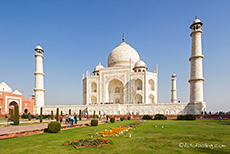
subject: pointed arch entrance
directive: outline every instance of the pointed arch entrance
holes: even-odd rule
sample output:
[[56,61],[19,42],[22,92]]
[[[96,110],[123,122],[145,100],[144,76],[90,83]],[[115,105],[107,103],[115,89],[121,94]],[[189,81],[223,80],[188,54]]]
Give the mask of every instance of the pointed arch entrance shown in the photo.
[[123,83],[119,80],[118,79],[115,79],[111,80],[108,84],[107,92],[107,96],[109,103],[118,104],[124,104],[124,87]]

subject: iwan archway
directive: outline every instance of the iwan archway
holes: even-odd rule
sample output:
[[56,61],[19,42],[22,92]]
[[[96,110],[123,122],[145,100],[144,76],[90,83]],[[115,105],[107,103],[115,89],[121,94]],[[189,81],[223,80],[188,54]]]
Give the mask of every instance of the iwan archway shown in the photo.
[[111,80],[108,84],[107,92],[107,96],[109,103],[118,104],[124,104],[124,87],[123,83],[119,80],[118,79],[115,79]]

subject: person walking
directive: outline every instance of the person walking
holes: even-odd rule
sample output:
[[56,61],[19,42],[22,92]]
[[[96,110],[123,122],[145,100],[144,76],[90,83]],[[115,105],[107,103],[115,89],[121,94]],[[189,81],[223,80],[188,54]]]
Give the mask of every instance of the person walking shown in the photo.
[[78,117],[76,115],[74,116],[75,122],[76,125],[77,123]]
[[71,122],[71,115],[68,115],[69,122]]
[[62,123],[63,118],[62,114],[59,118],[60,119],[60,123]]
[[71,116],[70,115],[71,125],[73,125],[74,118],[75,117]]

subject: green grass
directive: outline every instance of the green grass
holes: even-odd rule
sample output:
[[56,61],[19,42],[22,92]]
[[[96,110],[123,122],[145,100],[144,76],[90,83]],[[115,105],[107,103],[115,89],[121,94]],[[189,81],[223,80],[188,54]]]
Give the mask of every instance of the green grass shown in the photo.
[[[90,126],[64,130],[56,134],[45,133],[22,137],[4,140],[0,140],[0,153],[38,153],[48,154],[49,153],[85,153],[112,153],[117,154],[124,153],[128,154],[133,153],[141,154],[150,153],[168,153],[172,154],[177,153],[226,153],[230,153],[230,120],[226,121],[222,120],[221,122],[212,120],[182,121],[173,120],[157,121],[153,120],[142,123],[135,131],[131,131],[132,137],[129,139],[129,133],[123,136],[117,137],[96,137],[98,138],[111,140],[111,145],[106,145],[97,149],[91,148],[76,149],[71,146],[62,146],[70,140],[76,140],[84,138],[90,138],[90,134],[92,134],[96,131],[100,131],[114,127],[135,122],[133,121],[125,120],[127,121],[104,124],[94,127]],[[208,148],[181,148],[177,145],[181,142],[192,144],[198,143],[199,144],[211,144],[226,145],[226,148],[216,148],[212,149]],[[161,126],[165,126],[166,124],[168,128],[161,128]]]

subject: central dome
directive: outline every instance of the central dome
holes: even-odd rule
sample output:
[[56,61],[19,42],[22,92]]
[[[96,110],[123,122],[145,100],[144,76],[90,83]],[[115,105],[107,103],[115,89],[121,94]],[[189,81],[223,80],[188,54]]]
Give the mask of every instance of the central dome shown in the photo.
[[123,42],[119,45],[114,49],[113,49],[108,58],[108,67],[128,67],[130,63],[130,59],[131,59],[131,63],[132,67],[134,66],[136,62],[140,60],[139,54],[138,54],[136,50],[129,45],[124,42]]

